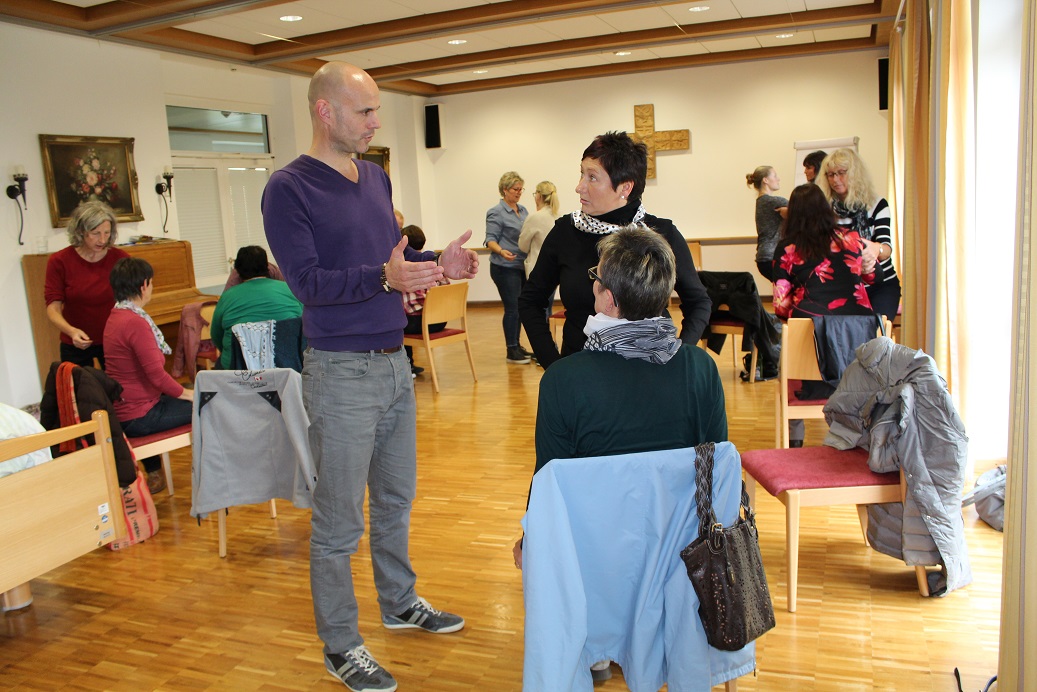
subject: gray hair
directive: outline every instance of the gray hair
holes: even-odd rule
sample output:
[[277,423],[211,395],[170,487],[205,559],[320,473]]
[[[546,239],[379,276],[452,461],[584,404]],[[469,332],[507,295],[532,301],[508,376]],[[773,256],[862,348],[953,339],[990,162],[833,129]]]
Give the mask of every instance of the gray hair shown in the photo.
[[598,271],[604,287],[612,291],[621,316],[629,320],[638,320],[656,317],[664,314],[675,284],[676,273],[674,252],[664,238],[658,233],[643,226],[630,226],[604,237],[598,244],[599,260]]
[[117,240],[117,222],[115,214],[111,207],[100,201],[92,200],[80,204],[73,211],[67,226],[67,235],[69,243],[72,247],[79,247],[83,244],[86,234],[98,227],[106,221],[110,222],[111,232],[107,247],[113,247]]
[[514,171],[508,171],[501,176],[498,186],[499,193],[503,197],[505,191],[513,187],[516,183],[520,184],[524,184],[524,180],[520,177],[518,173]]

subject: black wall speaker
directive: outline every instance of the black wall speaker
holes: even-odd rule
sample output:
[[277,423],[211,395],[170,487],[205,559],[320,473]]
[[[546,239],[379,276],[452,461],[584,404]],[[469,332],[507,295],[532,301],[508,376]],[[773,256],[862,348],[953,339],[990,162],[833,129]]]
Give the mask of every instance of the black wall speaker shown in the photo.
[[878,58],[878,80],[879,102],[879,110],[883,111],[888,109],[888,95],[889,73],[889,62],[888,58]]
[[429,104],[424,106],[425,114],[425,144],[426,148],[438,148],[442,147],[440,128],[440,117],[439,104]]

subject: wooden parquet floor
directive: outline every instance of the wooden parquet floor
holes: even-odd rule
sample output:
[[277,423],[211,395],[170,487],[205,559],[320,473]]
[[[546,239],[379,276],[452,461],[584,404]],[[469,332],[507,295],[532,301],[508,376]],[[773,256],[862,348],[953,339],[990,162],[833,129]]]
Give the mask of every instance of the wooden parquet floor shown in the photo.
[[[309,513],[279,501],[279,517],[271,520],[266,505],[232,508],[228,520],[228,557],[218,558],[215,517],[198,523],[190,517],[190,454],[181,451],[173,456],[177,495],[156,498],[162,528],[155,538],[123,552],[98,550],[32,582],[36,602],[27,610],[5,614],[0,635],[0,688],[32,690],[279,690],[344,689],[324,672],[320,642],[315,634],[308,578]],[[499,308],[475,307],[470,312],[479,381],[473,384],[462,347],[437,349],[442,393],[434,395],[428,373],[417,380],[419,491],[412,516],[411,549],[421,593],[435,605],[465,615],[468,627],[452,636],[392,631],[381,628],[365,538],[353,564],[362,628],[369,649],[398,679],[401,691],[521,690],[523,623],[521,575],[512,565],[511,545],[518,536],[533,464],[533,437],[539,368],[505,363]],[[942,599],[920,599],[911,569],[864,546],[853,507],[807,509],[803,512],[798,613],[785,611],[784,512],[780,503],[763,493],[758,499],[762,549],[777,613],[777,627],[757,643],[757,674],[739,679],[740,690],[952,690],[954,666],[961,668],[966,690],[981,688],[997,667],[1002,537],[966,510],[966,528],[975,583]],[[739,383],[729,349],[716,359],[725,385],[731,438],[741,450],[774,447],[774,383]],[[616,667],[614,679],[597,688],[604,692],[627,689]],[[809,422],[807,444],[821,443],[823,425]]]

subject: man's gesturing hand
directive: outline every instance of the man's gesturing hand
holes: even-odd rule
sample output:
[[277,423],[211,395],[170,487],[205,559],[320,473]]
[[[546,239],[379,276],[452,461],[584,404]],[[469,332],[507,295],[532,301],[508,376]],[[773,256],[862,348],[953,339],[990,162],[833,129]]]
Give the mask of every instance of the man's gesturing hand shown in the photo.
[[421,289],[428,289],[436,285],[444,274],[443,268],[432,261],[416,262],[410,262],[405,259],[403,252],[409,240],[404,235],[392,252],[389,260],[385,267],[386,281],[392,289],[402,292],[411,292]]

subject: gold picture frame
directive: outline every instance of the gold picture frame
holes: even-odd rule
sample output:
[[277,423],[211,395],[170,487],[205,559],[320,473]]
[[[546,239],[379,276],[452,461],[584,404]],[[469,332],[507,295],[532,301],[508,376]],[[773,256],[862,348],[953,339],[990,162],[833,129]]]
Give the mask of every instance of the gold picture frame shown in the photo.
[[390,155],[388,147],[370,146],[366,152],[361,154],[357,154],[357,159],[365,160],[373,162],[382,167],[387,176],[390,172],[390,164],[389,166]]
[[66,226],[73,210],[83,201],[100,200],[111,206],[119,221],[144,221],[138,196],[138,180],[133,157],[134,138],[72,136],[39,134],[50,213],[54,229]]

